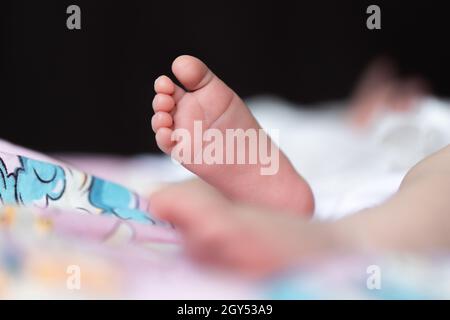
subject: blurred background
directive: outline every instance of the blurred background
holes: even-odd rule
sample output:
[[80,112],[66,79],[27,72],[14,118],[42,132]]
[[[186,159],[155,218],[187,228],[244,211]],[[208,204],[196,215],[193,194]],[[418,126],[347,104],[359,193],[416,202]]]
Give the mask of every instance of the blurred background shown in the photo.
[[[148,1],[6,0],[1,3],[2,48],[1,69],[2,86],[0,100],[2,115],[0,138],[42,151],[130,154],[157,151],[150,124],[153,80],[160,74],[170,74],[171,61],[180,54],[192,54],[202,59],[227,83],[244,98],[262,94],[274,94],[308,108],[315,108],[320,102],[347,99],[354,96],[364,74],[374,64],[382,69],[388,64],[398,78],[422,80],[433,94],[443,97],[450,95],[449,6],[443,1],[334,1]],[[367,30],[366,25],[366,9],[372,3],[381,7],[382,30]],[[82,30],[66,29],[66,8],[72,3],[81,7]]]

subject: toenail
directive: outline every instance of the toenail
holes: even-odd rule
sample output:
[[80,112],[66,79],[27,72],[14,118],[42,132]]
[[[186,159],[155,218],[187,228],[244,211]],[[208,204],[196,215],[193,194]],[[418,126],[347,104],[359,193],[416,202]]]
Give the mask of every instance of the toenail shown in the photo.
[[161,77],[158,77],[154,82],[154,89],[156,90],[157,83],[158,83]]
[[157,95],[154,97],[153,104],[155,106],[158,104],[159,100],[160,99],[158,95]]

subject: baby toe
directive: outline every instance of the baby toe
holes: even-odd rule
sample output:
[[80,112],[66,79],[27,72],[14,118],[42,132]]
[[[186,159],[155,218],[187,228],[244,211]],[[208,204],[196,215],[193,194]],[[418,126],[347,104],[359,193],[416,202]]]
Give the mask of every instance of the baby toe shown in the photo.
[[156,93],[161,93],[169,95],[172,95],[175,91],[175,85],[172,80],[168,77],[164,75],[159,77],[155,80],[154,87],[154,89]]
[[168,128],[172,126],[173,122],[172,116],[166,112],[156,112],[152,118],[152,128],[154,132],[156,132],[161,128],[166,127],[164,128]]
[[173,100],[172,96],[165,94],[156,94],[154,98],[152,103],[153,109],[156,112],[162,111],[165,112],[170,112],[173,108],[175,104],[174,100]]
[[164,153],[169,154],[174,144],[174,141],[172,141],[171,137],[173,130],[169,128],[165,127],[162,127],[156,131],[156,134],[155,139],[159,148],[164,152]]

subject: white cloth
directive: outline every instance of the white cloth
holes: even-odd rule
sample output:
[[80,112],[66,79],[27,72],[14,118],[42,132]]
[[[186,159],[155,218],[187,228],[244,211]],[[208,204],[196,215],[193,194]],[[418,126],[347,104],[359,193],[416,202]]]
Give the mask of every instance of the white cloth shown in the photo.
[[280,146],[296,168],[312,186],[316,200],[316,217],[320,219],[329,218],[337,218],[381,202],[394,193],[398,188],[406,172],[419,161],[428,155],[450,144],[450,103],[432,98],[424,99],[414,110],[406,113],[390,112],[378,119],[373,126],[365,130],[357,130],[348,124],[341,109],[335,104],[325,105],[318,110],[295,109],[284,101],[271,97],[261,97],[248,101],[249,105],[263,128],[278,129],[280,133]]

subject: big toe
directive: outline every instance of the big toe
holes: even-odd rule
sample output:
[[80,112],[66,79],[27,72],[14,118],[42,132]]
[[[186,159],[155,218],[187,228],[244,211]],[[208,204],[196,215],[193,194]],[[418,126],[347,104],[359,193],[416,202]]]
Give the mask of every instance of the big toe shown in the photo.
[[183,86],[188,90],[192,91],[200,89],[208,84],[212,79],[214,75],[204,63],[200,60],[192,56],[186,55],[182,55],[175,59],[172,65],[172,70],[174,74]]
[[200,180],[189,180],[184,182],[173,184],[153,193],[150,199],[151,208],[157,217],[164,220],[168,220],[175,224],[186,225],[196,222],[198,223],[205,220],[205,214],[210,220],[217,216],[222,215],[223,209],[228,209],[230,204],[228,200],[216,190]]

